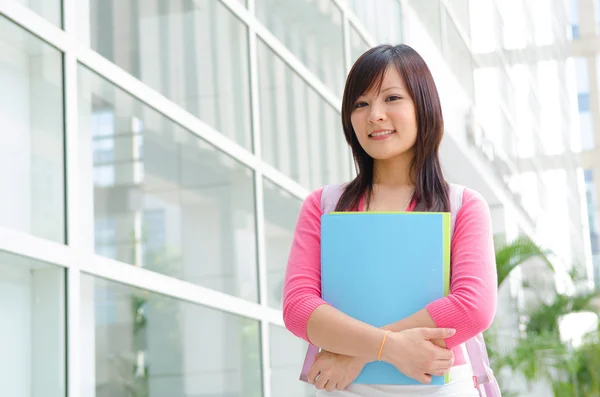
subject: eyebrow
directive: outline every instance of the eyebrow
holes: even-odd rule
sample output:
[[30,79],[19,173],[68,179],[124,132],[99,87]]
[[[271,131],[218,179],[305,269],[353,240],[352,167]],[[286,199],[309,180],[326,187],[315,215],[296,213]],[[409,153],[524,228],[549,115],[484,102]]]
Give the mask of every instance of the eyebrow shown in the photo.
[[399,86],[391,86],[393,87],[389,87],[383,90],[380,91],[383,92],[384,92],[395,89],[403,90],[403,88]]

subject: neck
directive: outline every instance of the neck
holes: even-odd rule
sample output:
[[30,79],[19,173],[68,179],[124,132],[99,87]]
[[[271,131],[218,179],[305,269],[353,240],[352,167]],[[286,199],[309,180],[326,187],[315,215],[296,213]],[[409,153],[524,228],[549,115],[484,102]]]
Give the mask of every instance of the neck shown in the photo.
[[374,160],[374,184],[383,185],[393,187],[407,186],[408,185],[412,186],[414,183],[410,170],[411,163],[413,158],[412,154],[401,155],[387,160]]

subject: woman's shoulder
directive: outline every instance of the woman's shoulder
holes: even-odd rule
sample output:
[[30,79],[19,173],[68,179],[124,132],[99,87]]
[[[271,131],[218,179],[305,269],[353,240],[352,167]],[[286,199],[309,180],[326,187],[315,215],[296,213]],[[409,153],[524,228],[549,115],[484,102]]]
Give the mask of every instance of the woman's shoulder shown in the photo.
[[483,195],[478,191],[472,188],[465,186],[462,197],[462,204],[458,214],[463,215],[476,215],[487,217],[489,217],[490,211],[487,201]]
[[308,207],[317,207],[328,212],[332,206],[334,208],[348,183],[341,183],[337,184],[329,184],[311,191],[304,200],[304,205]]

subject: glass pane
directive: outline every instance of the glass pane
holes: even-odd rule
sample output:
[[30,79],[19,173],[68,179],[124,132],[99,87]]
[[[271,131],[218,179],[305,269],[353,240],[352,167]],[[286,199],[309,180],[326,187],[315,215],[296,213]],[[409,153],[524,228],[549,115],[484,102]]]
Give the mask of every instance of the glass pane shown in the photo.
[[[423,45],[430,46],[432,41],[441,51],[442,47],[441,16],[440,11],[441,6],[439,0],[408,0],[408,3],[415,12],[423,27],[427,33],[428,37],[416,37],[411,35],[412,41],[411,45],[418,47],[418,45]],[[421,32],[420,28],[409,27],[413,33],[417,31]],[[474,3],[482,3],[478,1],[473,2]]]
[[29,8],[55,25],[61,28],[62,24],[62,4],[61,0],[17,0],[17,2]]
[[369,44],[367,43],[354,27],[355,26],[349,25],[351,26],[350,33],[350,55],[351,59],[350,60],[352,64],[365,52],[370,48]]
[[342,13],[332,0],[302,1],[256,0],[256,11],[258,19],[299,59],[329,87],[333,90],[336,96],[342,97],[345,74],[344,70]]
[[[449,65],[454,72],[465,91],[473,101],[474,97],[473,76],[473,68],[472,55],[463,38],[459,33],[455,24],[445,10],[442,15],[445,21],[445,30],[444,34],[446,42],[446,46],[444,46],[444,55]],[[512,87],[507,80],[506,84],[501,85],[502,93],[510,91],[510,95],[507,95],[507,100],[513,100],[514,92],[511,91]],[[505,77],[505,74],[501,73],[498,78]]]
[[267,288],[268,292],[267,299],[269,305],[274,308],[278,309],[282,308],[282,302],[283,282],[292,241],[296,222],[302,201],[268,180],[264,178],[264,203],[265,225],[266,255],[267,270],[268,274],[267,279]]
[[377,44],[391,44],[393,45],[400,44],[402,40],[402,15],[400,2],[396,0],[378,0],[375,8],[371,0],[349,0],[350,7],[361,21],[374,38]]
[[108,1],[104,0],[91,0],[91,38],[92,48],[108,59],[202,120],[246,148],[251,149],[251,128],[249,95],[248,40],[247,28],[220,1],[208,0],[144,0],[143,5],[137,0]]
[[339,112],[332,107],[265,44],[259,40],[258,47],[259,77],[259,86],[261,102],[261,123],[262,151],[264,159],[285,174],[308,188],[315,188],[328,183],[343,182],[348,180],[350,176],[349,150],[342,132]]
[[82,394],[98,397],[167,396],[177,397],[224,396],[262,397],[262,384],[259,323],[253,320],[170,298],[143,290],[84,275],[82,279],[82,314],[85,319],[82,323],[82,334],[94,336],[94,340],[82,345],[82,377],[92,390],[82,390]]
[[0,251],[0,327],[0,340],[4,341],[0,361],[0,383],[2,396],[27,397],[65,397],[65,293],[64,270],[35,260]]
[[252,171],[162,115],[81,66],[80,71],[80,140],[89,144],[91,151],[82,156],[93,157],[95,244],[96,252],[105,256],[247,299],[257,300],[257,281],[254,185]]
[[270,351],[271,373],[271,387],[273,396],[298,397],[315,397],[316,390],[314,386],[298,380],[302,367],[308,344],[301,339],[298,338],[282,327],[270,325]]
[[62,64],[62,53],[43,42],[0,15],[0,101],[0,119],[3,123],[0,131],[0,183],[4,192],[0,197],[0,225],[61,243],[65,242],[64,185],[63,95]]

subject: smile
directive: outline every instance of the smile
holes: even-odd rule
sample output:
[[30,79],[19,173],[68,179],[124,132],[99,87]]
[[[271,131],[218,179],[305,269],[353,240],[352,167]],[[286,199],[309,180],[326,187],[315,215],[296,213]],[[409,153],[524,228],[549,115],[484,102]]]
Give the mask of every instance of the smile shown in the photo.
[[372,133],[367,136],[372,139],[384,139],[390,136],[396,132],[395,130],[385,130],[383,131],[377,131]]

